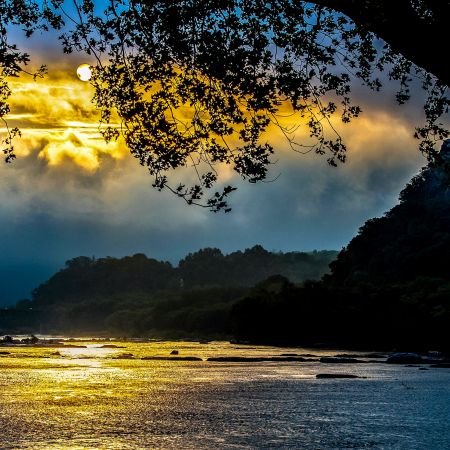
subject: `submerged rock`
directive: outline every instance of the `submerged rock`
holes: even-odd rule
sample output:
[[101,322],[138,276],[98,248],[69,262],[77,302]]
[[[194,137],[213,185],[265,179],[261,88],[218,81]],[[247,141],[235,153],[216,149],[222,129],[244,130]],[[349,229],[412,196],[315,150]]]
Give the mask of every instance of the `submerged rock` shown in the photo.
[[355,358],[343,357],[323,357],[318,360],[322,363],[343,364],[364,363],[366,363],[366,361],[360,360]]
[[338,373],[334,374],[328,373],[319,373],[321,374],[317,374],[316,377],[318,379],[332,379],[336,378],[337,379],[341,379],[345,378],[350,379],[360,378],[359,376],[352,374],[348,374]]
[[387,358],[386,362],[390,364],[419,364],[424,362],[423,358],[418,354],[416,353],[395,353],[393,354]]
[[450,368],[450,362],[441,362],[443,363],[431,364],[430,367],[435,368]]
[[220,362],[299,362],[312,361],[306,359],[302,357],[295,356],[281,357],[252,357],[230,356],[225,357],[211,357],[207,359],[207,361]]
[[36,344],[40,341],[39,340],[35,335],[32,335],[28,338],[22,339],[20,342],[24,344]]
[[109,349],[118,348],[127,348],[124,346],[119,346],[112,344],[107,344],[103,345],[99,348],[111,348]]
[[385,354],[378,353],[374,353],[354,354],[350,354],[345,353],[341,354],[338,354],[334,356],[337,358],[374,358],[379,359],[386,358]]
[[125,353],[118,355],[114,358],[119,359],[133,359],[134,357],[134,355],[130,353]]
[[203,359],[199,357],[189,356],[145,356],[147,357],[142,357],[141,360],[152,360],[171,361],[203,361]]

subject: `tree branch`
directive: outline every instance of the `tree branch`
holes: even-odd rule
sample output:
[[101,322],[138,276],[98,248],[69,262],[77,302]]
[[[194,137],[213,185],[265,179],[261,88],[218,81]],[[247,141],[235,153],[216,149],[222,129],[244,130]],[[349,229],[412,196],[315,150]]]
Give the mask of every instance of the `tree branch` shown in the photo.
[[387,43],[393,51],[402,55],[407,59],[436,77],[446,86],[450,88],[450,73],[443,62],[445,55],[444,47],[448,41],[448,18],[450,14],[450,3],[446,0],[429,0],[424,2],[432,14],[432,17],[422,17],[413,6],[411,0],[311,0],[307,2],[334,10],[347,16],[362,28],[372,32]]

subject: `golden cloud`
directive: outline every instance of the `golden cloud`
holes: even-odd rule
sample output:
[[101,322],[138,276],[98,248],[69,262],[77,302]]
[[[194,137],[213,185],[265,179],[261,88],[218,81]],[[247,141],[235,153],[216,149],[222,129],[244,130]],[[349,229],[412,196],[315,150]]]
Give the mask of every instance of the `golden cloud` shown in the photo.
[[[18,126],[22,131],[23,137],[15,142],[17,156],[28,156],[32,152],[37,152],[39,158],[50,167],[71,164],[82,169],[88,173],[96,173],[102,163],[102,158],[107,156],[115,160],[121,160],[129,152],[122,140],[106,144],[98,129],[99,113],[91,102],[94,91],[90,84],[80,81],[76,76],[75,67],[68,69],[59,67],[48,77],[34,81],[29,78],[14,79],[10,82],[13,93],[11,97],[11,113],[8,117],[9,126]],[[397,118],[385,110],[378,110],[357,119],[349,126],[342,126],[338,117],[333,118],[331,125],[343,135],[350,150],[349,156],[353,158],[356,153],[359,161],[370,153],[370,161],[381,155],[385,137],[403,144],[400,149],[414,145],[411,136],[413,127],[401,118]],[[264,137],[270,142],[279,153],[277,157],[293,159],[296,155],[292,149],[302,152],[309,149],[289,142],[287,136],[296,143],[313,144],[305,122],[287,106],[283,104],[278,117],[279,124],[291,133],[283,133],[281,128],[274,124],[270,125]],[[232,167],[228,165],[221,165],[217,168],[220,179],[224,182],[236,176]],[[185,107],[179,110],[180,118],[189,119],[192,111]],[[231,146],[239,144],[234,135],[230,140]],[[305,162],[304,158],[300,158],[299,163]]]
[[121,160],[127,151],[122,141],[106,143],[99,131],[98,126],[99,113],[90,100],[93,94],[91,86],[78,80],[69,72],[64,73],[58,72],[52,77],[34,81],[24,78],[20,78],[9,83],[14,94],[11,97],[11,113],[8,117],[8,125],[21,128],[22,138],[15,141],[16,152],[18,156],[28,156],[40,142],[39,157],[47,162],[49,166],[56,166],[66,163],[72,163],[87,171],[93,172],[99,168],[103,154]]

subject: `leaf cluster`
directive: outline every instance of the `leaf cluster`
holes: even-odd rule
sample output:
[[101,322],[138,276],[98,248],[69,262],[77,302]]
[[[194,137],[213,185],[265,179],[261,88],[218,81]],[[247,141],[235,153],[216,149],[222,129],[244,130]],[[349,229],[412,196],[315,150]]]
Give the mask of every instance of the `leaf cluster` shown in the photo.
[[7,80],[13,77],[17,77],[23,73],[27,73],[35,79],[44,77],[47,68],[42,66],[34,73],[27,72],[26,67],[30,61],[30,55],[20,50],[17,45],[9,41],[8,34],[13,27],[21,29],[28,38],[38,30],[47,31],[51,28],[59,29],[62,24],[61,16],[55,12],[63,0],[45,0],[41,2],[33,0],[3,0],[0,4],[0,120],[4,125],[6,132],[5,137],[0,138],[0,150],[5,156],[5,161],[10,164],[15,158],[13,140],[22,134],[18,128],[10,128],[5,118],[10,112],[10,107],[8,100],[12,93]]
[[[378,92],[386,79],[399,83],[397,100],[401,105],[410,98],[411,83],[420,83],[429,96],[424,106],[426,124],[416,129],[416,137],[421,140],[420,149],[431,161],[437,158],[435,143],[449,136],[442,117],[449,111],[448,87],[377,37],[371,26],[387,19],[385,2],[364,1],[361,6],[366,22],[354,20],[332,8],[335,3],[323,1],[312,2],[281,0],[262,2],[258,0],[180,0],[170,1],[107,0],[103,10],[91,0],[73,0],[75,14],[68,15],[61,0],[39,3],[32,0],[8,1],[0,13],[3,36],[9,24],[22,25],[28,35],[37,29],[60,28],[65,21],[65,31],[60,37],[65,52],[83,52],[96,58],[92,81],[95,91],[93,102],[101,112],[101,131],[106,141],[123,137],[131,153],[154,177],[154,188],[168,189],[188,203],[202,205],[214,211],[229,211],[228,198],[235,187],[221,184],[220,165],[228,165],[242,178],[253,183],[267,179],[274,149],[270,136],[271,127],[278,127],[291,149],[301,153],[314,152],[325,157],[331,166],[345,162],[347,148],[339,132],[338,121],[347,124],[360,115],[362,108],[352,102],[351,88],[356,80]],[[9,44],[0,48],[0,63],[6,76],[18,73],[29,60]],[[434,22],[437,9],[432,2],[411,0],[407,5],[422,23]],[[173,171],[181,167],[192,168],[192,175],[185,183],[174,182]],[[5,83],[1,89],[3,106],[10,94]],[[303,126],[309,137],[299,142],[297,132]],[[1,118],[10,111],[4,105]],[[119,127],[114,121],[117,114],[120,120]],[[286,127],[286,121],[298,124]]]

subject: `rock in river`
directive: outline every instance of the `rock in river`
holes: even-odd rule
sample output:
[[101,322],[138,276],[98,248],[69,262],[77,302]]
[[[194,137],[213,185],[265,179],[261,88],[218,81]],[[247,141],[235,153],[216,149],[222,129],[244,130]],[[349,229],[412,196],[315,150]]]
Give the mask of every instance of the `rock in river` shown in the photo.
[[319,359],[321,363],[326,363],[343,364],[364,363],[367,361],[360,360],[355,358],[343,357],[323,357]]
[[419,364],[424,362],[422,358],[419,354],[415,353],[395,353],[393,354],[387,358],[386,362],[390,364]]
[[340,379],[345,378],[350,379],[359,378],[358,376],[353,374],[335,373],[336,374],[328,373],[319,373],[321,374],[317,374],[316,377],[318,379],[333,379],[335,378]]

